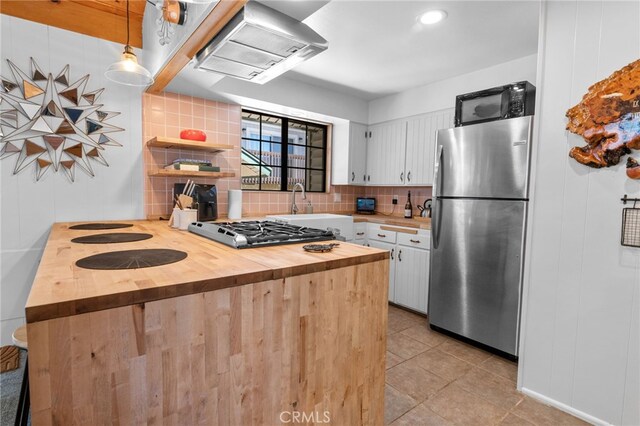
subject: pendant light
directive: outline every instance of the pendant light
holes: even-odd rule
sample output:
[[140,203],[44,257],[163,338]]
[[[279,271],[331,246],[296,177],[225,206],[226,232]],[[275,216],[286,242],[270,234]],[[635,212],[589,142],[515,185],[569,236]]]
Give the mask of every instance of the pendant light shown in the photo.
[[129,0],[127,0],[127,40],[121,60],[110,65],[104,74],[108,79],[117,83],[132,86],[147,86],[153,83],[154,79],[149,71],[138,63],[137,58],[132,49],[129,43]]

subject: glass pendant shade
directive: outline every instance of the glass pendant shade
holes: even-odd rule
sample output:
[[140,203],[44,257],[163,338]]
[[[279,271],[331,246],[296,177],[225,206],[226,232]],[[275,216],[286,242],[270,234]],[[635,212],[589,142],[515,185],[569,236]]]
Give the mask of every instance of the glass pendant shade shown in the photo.
[[132,86],[147,86],[153,83],[154,80],[150,72],[145,68],[139,64],[131,46],[126,45],[121,60],[110,65],[105,72],[105,75],[108,79],[117,83]]

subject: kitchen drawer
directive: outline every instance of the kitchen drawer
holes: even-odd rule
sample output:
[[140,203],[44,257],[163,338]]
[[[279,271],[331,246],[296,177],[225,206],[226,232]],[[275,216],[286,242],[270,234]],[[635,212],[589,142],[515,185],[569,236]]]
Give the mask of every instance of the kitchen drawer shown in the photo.
[[368,239],[373,240],[381,241],[389,243],[396,243],[396,232],[380,229],[379,225],[368,229]]
[[416,234],[398,233],[397,240],[398,244],[417,248],[428,249],[430,248],[430,233],[424,233],[420,232]]
[[359,223],[354,223],[354,239],[358,240],[359,239],[365,239],[367,234],[366,232],[367,230],[367,223],[365,222],[357,222]]

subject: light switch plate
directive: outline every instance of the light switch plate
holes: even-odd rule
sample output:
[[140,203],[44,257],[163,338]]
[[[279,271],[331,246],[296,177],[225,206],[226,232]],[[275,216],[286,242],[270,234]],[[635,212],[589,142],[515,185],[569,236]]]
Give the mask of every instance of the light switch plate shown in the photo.
[[336,193],[338,192],[334,193],[333,201],[336,202],[341,202],[341,193]]

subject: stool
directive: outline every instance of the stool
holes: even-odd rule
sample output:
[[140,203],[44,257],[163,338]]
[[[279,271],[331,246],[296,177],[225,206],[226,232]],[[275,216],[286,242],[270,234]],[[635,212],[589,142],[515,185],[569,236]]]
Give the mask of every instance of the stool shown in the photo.
[[[27,357],[24,368],[24,373],[15,421],[15,426],[22,426],[27,425],[29,414],[30,403],[29,390],[28,363],[28,354]],[[25,324],[15,330],[12,336],[13,344],[21,349],[28,350],[27,333],[27,328]]]

